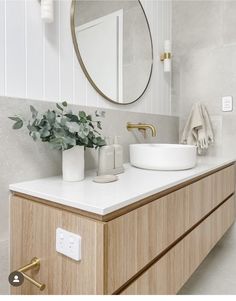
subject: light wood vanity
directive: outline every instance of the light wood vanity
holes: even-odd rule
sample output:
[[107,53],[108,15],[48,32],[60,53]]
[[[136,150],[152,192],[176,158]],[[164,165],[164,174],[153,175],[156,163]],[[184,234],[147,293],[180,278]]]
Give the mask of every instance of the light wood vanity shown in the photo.
[[[235,221],[235,167],[234,163],[221,167],[153,195],[105,215],[92,214],[88,212],[16,192],[11,195],[11,270],[13,271],[27,263],[36,255],[41,261],[40,271],[28,275],[47,285],[45,290],[41,291],[26,280],[21,287],[11,289],[13,294],[176,294],[218,241]],[[55,247],[55,234],[58,227],[77,233],[82,236],[82,260],[78,262],[56,252]]]

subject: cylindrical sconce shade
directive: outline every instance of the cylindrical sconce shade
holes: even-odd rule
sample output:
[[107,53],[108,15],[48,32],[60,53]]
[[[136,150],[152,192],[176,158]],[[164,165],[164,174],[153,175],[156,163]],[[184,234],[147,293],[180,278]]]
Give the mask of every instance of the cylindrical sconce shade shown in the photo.
[[171,41],[169,40],[165,40],[164,43],[164,52],[167,53],[171,53]]
[[41,0],[41,17],[44,21],[44,22],[48,23],[52,23],[54,19],[54,17],[53,0]]

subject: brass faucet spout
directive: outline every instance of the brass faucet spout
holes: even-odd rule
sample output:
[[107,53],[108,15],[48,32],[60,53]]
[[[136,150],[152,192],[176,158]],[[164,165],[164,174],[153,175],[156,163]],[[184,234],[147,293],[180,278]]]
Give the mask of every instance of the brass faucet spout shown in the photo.
[[136,124],[131,123],[127,123],[127,130],[129,130],[129,131],[133,129],[136,129],[146,131],[148,129],[150,129],[152,133],[152,135],[154,138],[157,134],[156,127],[151,124],[140,123]]

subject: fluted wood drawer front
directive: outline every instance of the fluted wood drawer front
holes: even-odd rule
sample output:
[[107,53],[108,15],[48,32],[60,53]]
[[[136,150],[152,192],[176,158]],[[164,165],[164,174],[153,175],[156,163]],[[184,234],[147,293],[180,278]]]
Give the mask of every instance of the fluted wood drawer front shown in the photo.
[[108,222],[107,229],[107,269],[109,277],[107,279],[107,292],[112,293],[120,287],[146,265],[163,251],[213,209],[230,195],[234,192],[235,181],[234,178],[234,164],[200,180],[141,207]]
[[220,203],[221,201],[226,199],[231,193],[235,191],[235,170],[236,166],[235,164],[225,168],[218,172],[212,175],[213,184],[211,188],[213,189],[213,200],[216,205]]
[[158,261],[154,264],[135,281],[128,286],[121,294],[176,294],[207,255],[209,252],[232,224],[235,218],[235,200],[233,196],[213,213],[176,245]]
[[[103,236],[104,227],[103,223],[97,222],[66,211],[30,201],[20,197],[13,196],[11,199],[11,272],[26,264],[35,256],[41,259],[40,271],[36,272],[32,272],[31,276],[40,282],[46,284],[45,290],[41,291],[26,280],[23,285],[15,288],[11,286],[11,293],[24,295],[43,294],[104,294],[103,285],[103,245],[104,247]],[[58,226],[72,232],[77,233],[82,236],[81,252],[82,260],[78,262],[56,252],[56,230]]]

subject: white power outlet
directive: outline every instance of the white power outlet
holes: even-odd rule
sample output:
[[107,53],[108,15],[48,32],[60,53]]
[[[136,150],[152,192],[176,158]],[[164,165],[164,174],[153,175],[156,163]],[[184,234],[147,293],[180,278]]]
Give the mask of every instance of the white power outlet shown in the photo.
[[222,97],[222,111],[225,112],[229,112],[233,111],[233,97],[231,96],[226,96]]
[[77,261],[81,260],[81,236],[78,235],[60,228],[56,228],[56,251],[60,253]]

